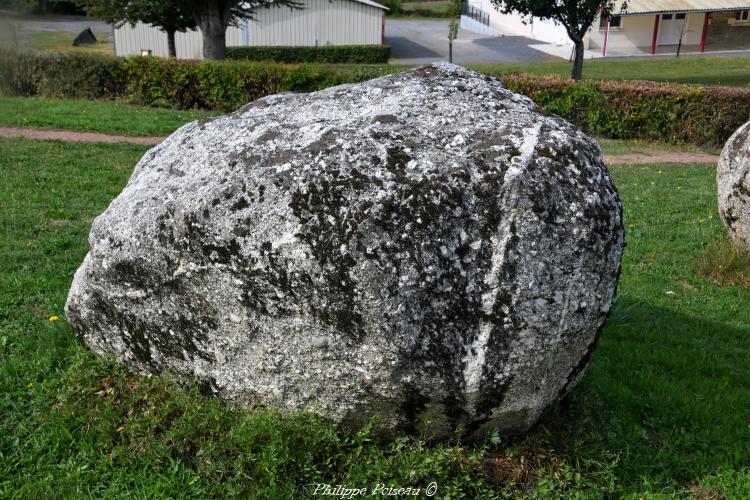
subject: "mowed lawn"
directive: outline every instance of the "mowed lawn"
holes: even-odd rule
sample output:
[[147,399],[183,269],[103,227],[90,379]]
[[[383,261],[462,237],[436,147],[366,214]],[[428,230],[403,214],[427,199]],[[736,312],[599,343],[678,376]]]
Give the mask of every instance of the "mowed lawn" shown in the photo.
[[151,108],[106,101],[32,98],[0,96],[0,126],[28,128],[57,129],[131,136],[153,136],[168,135],[187,122],[216,115],[217,112],[194,110],[176,110],[160,108]]
[[[647,80],[687,84],[718,85],[745,87],[750,86],[750,55],[735,55],[731,56],[685,56],[678,58],[671,56],[585,60],[583,74],[584,79],[601,80]],[[572,63],[565,61],[546,61],[542,62],[490,64],[482,64],[468,65],[473,69],[484,73],[495,74],[522,72],[538,75],[558,74],[569,77],[572,69]]]
[[750,498],[750,298],[747,290],[731,286],[723,288],[697,277],[697,260],[724,231],[716,210],[714,167],[670,165],[615,166],[611,168],[622,197],[627,228],[627,246],[617,302],[582,383],[563,401],[554,407],[527,437],[473,446],[428,444],[405,436],[390,445],[375,445],[364,433],[348,437],[312,415],[284,419],[272,412],[231,411],[218,401],[206,398],[189,384],[179,385],[167,376],[143,377],[94,356],[75,339],[62,311],[71,279],[86,252],[90,223],[121,190],[145,148],[141,146],[80,144],[0,138],[0,467],[0,498],[115,496],[197,498],[229,496],[287,498],[308,496],[305,485],[320,482],[370,488],[380,481],[398,486],[424,486],[435,480],[439,497],[606,497],[664,495]]

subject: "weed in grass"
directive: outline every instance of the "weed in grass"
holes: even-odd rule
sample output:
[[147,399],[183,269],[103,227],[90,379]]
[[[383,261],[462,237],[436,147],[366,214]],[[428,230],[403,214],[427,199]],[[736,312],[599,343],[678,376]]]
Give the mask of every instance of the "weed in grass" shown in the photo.
[[711,280],[720,286],[734,285],[750,289],[750,256],[742,254],[737,248],[728,233],[724,230],[717,239],[710,243],[706,249],[699,255],[697,265],[698,275],[703,278]]

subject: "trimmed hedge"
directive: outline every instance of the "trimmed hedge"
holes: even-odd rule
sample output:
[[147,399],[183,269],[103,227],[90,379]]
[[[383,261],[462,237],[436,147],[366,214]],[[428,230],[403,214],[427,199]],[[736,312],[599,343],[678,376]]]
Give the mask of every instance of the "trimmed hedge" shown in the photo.
[[2,50],[0,54],[0,92],[11,95],[94,99],[120,96],[124,93],[128,76],[121,61],[111,57],[84,54]]
[[558,76],[533,76],[522,74],[498,75],[511,90],[527,95],[546,110],[562,117],[575,124],[589,134],[618,139],[645,139],[721,147],[740,126],[750,120],[750,89],[731,87],[687,85],[639,81],[587,81],[577,82]]
[[237,60],[264,61],[282,63],[353,63],[362,64],[387,64],[391,51],[390,45],[362,45],[342,46],[326,45],[324,46],[266,46],[244,47],[227,47],[227,58]]
[[[9,95],[98,99],[116,99],[142,105],[189,109],[194,108],[232,110],[265,95],[286,91],[309,92],[339,84],[360,81],[404,70],[401,66],[377,66],[341,67],[233,61],[220,62],[167,60],[153,57],[118,58],[72,53],[58,53],[27,51],[0,51],[0,92]],[[511,89],[529,96],[548,111],[566,118],[589,134],[619,139],[650,139],[721,147],[736,129],[750,119],[750,89],[712,86],[679,85],[638,81],[594,81],[576,82],[557,76],[542,77],[519,74],[497,75]]]
[[120,58],[73,53],[25,51],[0,51],[0,93],[11,95],[88,99],[117,99],[136,104],[184,109],[215,109],[230,111],[263,96],[284,91],[309,92],[344,83],[367,80],[391,72],[399,71],[397,67],[379,66],[366,66],[342,69],[331,67],[238,61],[192,61],[146,57]]

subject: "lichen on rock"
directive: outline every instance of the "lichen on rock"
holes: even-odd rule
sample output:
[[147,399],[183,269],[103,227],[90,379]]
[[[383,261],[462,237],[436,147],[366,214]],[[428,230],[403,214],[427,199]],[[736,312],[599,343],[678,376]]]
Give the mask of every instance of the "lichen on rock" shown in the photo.
[[358,84],[344,85],[308,94],[282,94],[263,98],[227,116],[187,124],[142,158],[124,190],[92,224],[90,252],[74,278],[65,311],[77,335],[95,351],[149,372],[167,371],[201,379],[218,395],[238,407],[272,406],[288,413],[311,411],[356,429],[375,417],[383,434],[402,429],[441,439],[461,428],[472,438],[494,427],[504,432],[522,432],[579,380],[614,300],[624,240],[620,202],[597,144],[567,122],[543,112],[527,98],[508,91],[499,81],[453,65],[439,64]]
[[746,255],[750,255],[750,180],[748,176],[750,172],[750,121],[737,130],[725,145],[720,158],[717,169],[718,203],[720,215],[728,229],[739,251]]

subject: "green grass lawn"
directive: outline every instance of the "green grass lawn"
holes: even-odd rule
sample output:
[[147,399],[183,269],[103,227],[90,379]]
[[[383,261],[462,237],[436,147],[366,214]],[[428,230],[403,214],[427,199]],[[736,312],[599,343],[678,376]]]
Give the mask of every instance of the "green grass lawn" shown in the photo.
[[452,0],[429,0],[425,1],[416,1],[402,2],[400,5],[400,13],[394,17],[402,16],[408,19],[413,19],[414,17],[429,18],[446,18],[450,16],[451,10],[453,4]]
[[[584,79],[600,80],[604,79],[617,80],[647,80],[688,84],[719,85],[746,87],[750,85],[750,55],[736,55],[734,56],[713,56],[655,57],[585,60],[584,65]],[[500,63],[492,64],[468,64],[467,67],[484,73],[495,74],[522,72],[538,75],[558,74],[569,78],[572,68],[572,63],[565,61],[543,61],[535,62]],[[415,65],[369,65],[374,71],[412,68]],[[353,72],[368,65],[333,65],[336,70]]]
[[[114,48],[110,40],[112,36],[112,32],[94,32],[98,42],[74,47],[73,43],[78,33],[67,31],[30,31],[22,29],[26,18],[9,13],[0,11],[0,46],[23,47],[38,50],[46,50],[58,52],[67,52],[90,53],[109,55],[114,55]],[[53,20],[58,21],[69,19],[80,21],[83,17],[73,17],[67,18],[63,16],[35,16],[30,19],[37,21]]]
[[190,110],[186,111],[157,108],[150,108],[105,101],[28,98],[0,96],[0,126],[72,130],[132,136],[156,136],[169,134],[187,122],[217,114],[217,112],[197,111]]
[[[745,87],[750,85],[750,55],[738,55],[736,56],[704,56],[664,57],[585,60],[584,65],[584,78],[599,80],[603,79],[618,80],[648,80],[664,82],[736,86]],[[546,61],[529,63],[479,64],[467,66],[485,73],[525,72],[538,75],[557,74],[570,77],[572,63],[565,61]]]
[[595,138],[601,147],[603,152],[607,155],[645,154],[665,152],[705,153],[719,155],[721,151],[715,148],[699,146],[688,144],[671,144],[667,143],[635,139],[629,140],[611,139],[599,137]]
[[37,50],[47,50],[59,52],[73,52],[92,53],[108,55],[114,55],[114,48],[110,41],[111,33],[94,32],[98,42],[91,44],[87,44],[74,47],[73,42],[78,34],[64,31],[42,31],[28,35],[28,47]]
[[271,412],[233,411],[205,397],[189,384],[179,386],[167,376],[142,377],[96,357],[76,341],[62,314],[71,277],[86,254],[90,222],[119,193],[146,147],[126,145],[71,144],[20,139],[0,139],[0,352],[0,498],[115,496],[195,498],[234,496],[285,498],[305,496],[305,484],[320,482],[370,487],[378,481],[413,487],[437,481],[439,495],[471,498],[497,496],[636,498],[649,495],[750,497],[750,306],[748,290],[732,286],[722,288],[697,276],[697,259],[724,231],[716,211],[714,167],[673,165],[615,166],[611,169],[622,197],[627,228],[627,246],[617,302],[583,382],[526,437],[484,446],[429,445],[404,436],[391,445],[375,445],[362,434],[348,438],[314,416],[283,418]]

